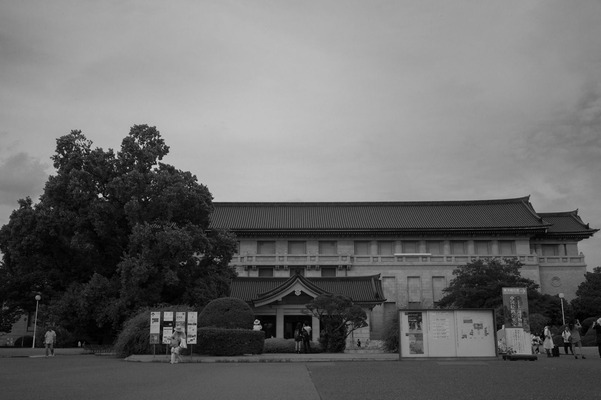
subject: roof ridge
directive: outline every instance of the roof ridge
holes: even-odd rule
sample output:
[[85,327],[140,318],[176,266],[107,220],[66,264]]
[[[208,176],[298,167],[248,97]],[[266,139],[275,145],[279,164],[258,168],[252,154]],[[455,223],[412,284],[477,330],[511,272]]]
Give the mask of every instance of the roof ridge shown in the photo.
[[525,202],[529,201],[530,195],[513,198],[476,200],[455,200],[401,201],[352,201],[336,202],[332,201],[314,202],[304,202],[300,201],[292,202],[283,202],[279,201],[275,202],[222,202],[214,201],[212,205],[224,207],[238,206],[267,207],[280,206],[284,207],[297,206],[330,206],[334,205],[339,206],[355,206],[378,205],[386,206],[403,205],[433,205],[476,204],[501,204]]

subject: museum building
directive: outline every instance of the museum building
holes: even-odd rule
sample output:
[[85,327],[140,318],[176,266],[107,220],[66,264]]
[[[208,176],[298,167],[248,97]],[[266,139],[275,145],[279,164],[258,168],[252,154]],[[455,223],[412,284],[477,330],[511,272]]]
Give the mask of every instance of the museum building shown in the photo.
[[598,231],[582,221],[577,211],[537,213],[527,197],[495,200],[403,202],[215,202],[210,227],[214,229],[227,229],[237,235],[238,249],[231,262],[239,276],[232,282],[230,295],[248,302],[263,325],[268,337],[291,338],[296,322],[307,322],[312,326],[314,341],[320,333],[319,320],[309,314],[304,306],[321,293],[344,294],[366,310],[369,326],[353,333],[352,342],[382,338],[386,322],[401,309],[435,307],[452,278],[452,272],[457,267],[479,258],[512,257],[522,262],[521,275],[539,283],[541,292],[553,295],[563,293],[568,301],[575,297],[576,288],[584,279],[586,268],[584,255],[578,251],[578,243]]

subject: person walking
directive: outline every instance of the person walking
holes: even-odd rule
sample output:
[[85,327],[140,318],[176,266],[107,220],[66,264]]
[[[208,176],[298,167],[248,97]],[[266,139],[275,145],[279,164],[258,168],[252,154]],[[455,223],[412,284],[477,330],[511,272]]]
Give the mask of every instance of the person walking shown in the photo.
[[551,332],[549,326],[545,326],[544,328],[543,335],[544,339],[543,343],[543,347],[547,355],[547,357],[552,357],[551,353],[554,347],[554,345]]
[[305,322],[303,325],[302,331],[303,335],[303,341],[304,349],[305,353],[311,353],[311,326],[310,326]]
[[531,334],[532,352],[534,354],[540,354],[540,345],[542,345],[542,342],[539,336],[537,335]]
[[303,341],[303,332],[302,323],[298,322],[295,329],[294,333],[295,347],[295,352],[298,354],[302,353],[301,352],[301,348]]
[[592,329],[594,329],[596,333],[596,342],[598,349],[599,356],[601,357],[601,318],[598,318],[597,320],[593,322]]
[[572,341],[573,350],[575,358],[578,359],[578,355],[575,354],[574,350],[577,346],[579,349],[580,355],[582,359],[586,358],[583,353],[581,336],[580,332],[582,327],[578,319],[576,321],[570,324],[570,330]]
[[44,336],[45,352],[46,357],[50,357],[48,356],[54,357],[55,355],[54,347],[56,340],[56,334],[52,327],[48,327]]
[[181,354],[181,349],[187,348],[186,340],[186,336],[184,330],[182,326],[177,326],[174,331],[173,335],[172,335],[170,344],[171,350],[171,356],[170,363],[175,364],[183,361]]
[[572,339],[570,329],[568,325],[566,325],[562,334],[563,341],[565,354],[568,355],[568,348],[573,356],[574,354],[572,346]]

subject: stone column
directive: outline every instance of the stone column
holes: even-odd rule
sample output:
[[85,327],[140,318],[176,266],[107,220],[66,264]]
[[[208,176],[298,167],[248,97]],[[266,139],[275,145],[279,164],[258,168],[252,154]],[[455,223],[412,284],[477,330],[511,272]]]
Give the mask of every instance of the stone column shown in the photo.
[[278,307],[277,309],[276,307],[276,336],[274,337],[280,338],[284,338],[284,312],[283,308]]

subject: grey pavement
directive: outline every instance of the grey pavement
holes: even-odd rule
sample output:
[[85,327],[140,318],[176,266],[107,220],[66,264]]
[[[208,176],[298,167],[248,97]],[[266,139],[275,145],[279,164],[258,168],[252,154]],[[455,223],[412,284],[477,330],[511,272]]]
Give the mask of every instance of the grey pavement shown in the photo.
[[56,349],[56,357],[44,358],[44,349],[14,349],[0,349],[0,399],[45,400],[85,399],[90,400],[159,400],[167,398],[201,398],[215,400],[284,400],[294,396],[302,396],[304,400],[362,400],[367,398],[381,400],[455,400],[504,400],[508,399],[575,400],[599,398],[598,380],[601,375],[601,361],[595,348],[585,348],[586,360],[575,360],[572,356],[555,358],[542,357],[535,361],[504,361],[500,358],[482,360],[463,359],[399,361],[397,354],[265,354],[257,356],[225,357],[185,357],[187,364],[169,365],[167,355],[134,356],[125,360],[112,356],[94,356],[80,349]]
[[[183,356],[183,363],[266,363],[298,362],[303,363],[307,362],[380,361],[399,361],[399,355],[395,353],[380,353],[366,352],[364,353],[319,353],[305,354],[283,353],[267,353],[258,355],[222,356],[193,355]],[[34,358],[45,357],[45,348],[30,348],[9,347],[0,349],[0,358],[9,357],[30,357]],[[168,354],[155,354],[153,355],[132,355],[126,358],[125,361],[134,362],[148,362],[167,363],[171,360]],[[55,352],[56,356],[75,355],[90,355],[91,353],[81,348],[56,348]],[[597,347],[583,347],[583,353],[588,359],[599,359]],[[575,359],[570,355],[566,356],[561,348],[561,355],[558,359]],[[114,354],[99,354],[98,356],[116,357]],[[539,359],[548,358],[543,354],[538,354]],[[507,362],[525,362],[520,360]],[[499,356],[497,360],[503,360]],[[491,361],[490,357],[485,361]]]

